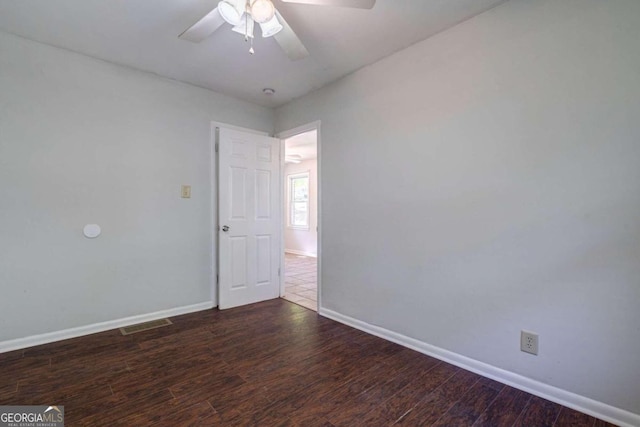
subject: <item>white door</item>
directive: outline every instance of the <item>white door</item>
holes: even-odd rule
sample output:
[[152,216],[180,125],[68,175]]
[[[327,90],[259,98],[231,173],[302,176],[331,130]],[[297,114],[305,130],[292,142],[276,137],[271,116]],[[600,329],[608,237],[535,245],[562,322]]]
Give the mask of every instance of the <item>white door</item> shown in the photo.
[[242,131],[220,128],[219,135],[219,166],[218,170],[219,196],[219,308],[224,309],[279,297],[280,231],[280,212],[281,208],[279,183],[280,153],[280,143],[277,139]]

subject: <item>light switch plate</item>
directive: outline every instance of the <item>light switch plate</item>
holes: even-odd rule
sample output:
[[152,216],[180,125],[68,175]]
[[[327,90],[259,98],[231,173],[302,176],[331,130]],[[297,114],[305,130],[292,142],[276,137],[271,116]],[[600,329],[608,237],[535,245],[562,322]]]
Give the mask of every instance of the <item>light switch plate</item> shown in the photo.
[[191,186],[189,185],[182,185],[181,190],[181,197],[184,198],[191,198]]

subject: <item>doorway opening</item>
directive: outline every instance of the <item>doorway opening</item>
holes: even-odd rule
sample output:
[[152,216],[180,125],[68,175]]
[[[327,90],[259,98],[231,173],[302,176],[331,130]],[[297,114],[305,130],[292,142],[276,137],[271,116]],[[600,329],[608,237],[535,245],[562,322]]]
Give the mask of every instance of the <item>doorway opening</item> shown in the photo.
[[318,171],[318,130],[314,129],[298,133],[283,140],[285,162],[283,170],[283,232],[284,286],[282,298],[315,311],[318,310]]

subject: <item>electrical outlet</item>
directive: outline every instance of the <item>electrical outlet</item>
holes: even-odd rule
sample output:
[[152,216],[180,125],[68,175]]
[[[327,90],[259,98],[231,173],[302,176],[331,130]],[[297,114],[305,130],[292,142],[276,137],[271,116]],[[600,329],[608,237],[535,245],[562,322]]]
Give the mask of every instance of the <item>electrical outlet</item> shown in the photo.
[[181,197],[184,198],[190,198],[191,196],[191,186],[189,185],[182,185],[181,190]]
[[521,351],[535,355],[538,355],[538,334],[522,330],[521,333]]

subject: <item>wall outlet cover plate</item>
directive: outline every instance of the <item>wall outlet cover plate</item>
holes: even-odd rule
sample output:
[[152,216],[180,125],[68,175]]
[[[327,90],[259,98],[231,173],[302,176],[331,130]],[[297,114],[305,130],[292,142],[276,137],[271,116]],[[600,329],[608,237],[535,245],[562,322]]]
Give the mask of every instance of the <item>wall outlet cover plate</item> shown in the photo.
[[538,334],[532,332],[521,330],[521,351],[535,355],[538,355]]

